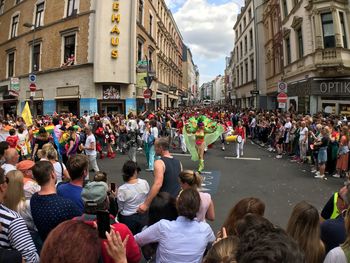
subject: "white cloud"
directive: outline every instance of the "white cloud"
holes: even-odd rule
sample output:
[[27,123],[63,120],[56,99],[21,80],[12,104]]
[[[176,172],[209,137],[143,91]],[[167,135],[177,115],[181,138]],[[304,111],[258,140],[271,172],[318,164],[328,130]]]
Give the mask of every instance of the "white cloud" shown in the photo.
[[[205,0],[187,0],[177,11],[174,15],[175,19],[186,44],[190,47],[194,56],[194,60],[199,59],[214,60],[225,58],[233,48],[233,28],[238,8],[237,4],[231,1],[223,4],[212,4]],[[180,2],[184,0],[168,0],[171,3]]]
[[185,0],[165,0],[165,2],[168,8],[171,9],[175,9],[182,5],[187,1]]

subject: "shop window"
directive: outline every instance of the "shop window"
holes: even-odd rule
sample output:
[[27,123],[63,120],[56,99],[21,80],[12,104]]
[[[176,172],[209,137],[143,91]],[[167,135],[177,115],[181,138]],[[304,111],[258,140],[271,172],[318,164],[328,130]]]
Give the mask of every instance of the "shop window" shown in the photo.
[[31,54],[31,60],[30,58],[31,64],[31,68],[32,72],[39,70],[40,70],[40,66],[41,48],[41,44],[39,43],[34,45],[34,50],[30,50],[34,53]]
[[344,14],[343,12],[339,12],[341,26],[342,32],[343,46],[344,48],[348,48],[347,37],[346,30],[346,26]]
[[9,78],[14,76],[15,64],[15,52],[10,52],[12,53],[8,53],[8,58],[7,73],[8,73],[7,76]]
[[287,60],[286,59],[287,64],[286,65],[290,64],[291,62],[291,51],[290,42],[290,38],[289,36],[285,38],[285,44],[286,54],[286,58]]
[[37,4],[36,7],[35,23],[35,27],[39,27],[43,25],[43,20],[44,6],[44,2]]
[[71,35],[65,36],[64,37],[63,43],[64,47],[63,61],[63,66],[70,66],[75,64],[76,56],[75,52],[76,46],[76,34]]
[[298,59],[302,58],[304,56],[303,39],[302,31],[302,27],[299,27],[296,31],[297,42],[298,52]]
[[78,5],[78,0],[67,0],[67,11],[66,16],[68,17],[72,16],[77,15],[78,11],[77,7]]
[[0,15],[4,13],[4,8],[5,0],[0,0]]
[[323,36],[324,48],[334,48],[335,46],[335,37],[334,32],[333,17],[331,12],[327,13],[321,14],[322,27],[323,31]]
[[13,38],[17,36],[18,27],[19,19],[19,15],[16,15],[12,17],[11,31],[10,38]]
[[254,79],[254,58],[252,57],[251,56],[250,60],[251,74],[250,72],[251,76],[251,81],[255,80]]
[[344,116],[349,116],[350,114],[350,104],[339,104],[339,114],[343,115]]

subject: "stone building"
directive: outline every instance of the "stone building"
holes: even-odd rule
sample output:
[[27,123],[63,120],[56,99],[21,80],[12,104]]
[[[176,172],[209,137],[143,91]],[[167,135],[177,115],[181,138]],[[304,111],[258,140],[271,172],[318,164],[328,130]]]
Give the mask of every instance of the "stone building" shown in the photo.
[[[0,114],[20,113],[25,102],[33,95],[33,111],[35,115],[51,114],[55,112],[69,112],[80,115],[85,109],[91,114],[98,112],[126,113],[144,109],[143,91],[146,87],[144,79],[146,68],[144,64],[148,62],[149,75],[154,78],[151,87],[154,93],[149,105],[164,107],[177,106],[178,90],[182,85],[182,37],[170,12],[166,6],[164,0],[125,1],[111,0],[68,0],[64,1],[32,0],[0,0],[0,82]],[[35,72],[37,89],[35,95],[30,93],[28,75]]]

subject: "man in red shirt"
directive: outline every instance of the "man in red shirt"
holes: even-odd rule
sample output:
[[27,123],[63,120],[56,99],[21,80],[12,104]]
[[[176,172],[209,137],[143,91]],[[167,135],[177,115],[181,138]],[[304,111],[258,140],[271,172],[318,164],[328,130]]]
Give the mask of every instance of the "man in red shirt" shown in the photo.
[[16,148],[17,144],[19,140],[19,138],[16,134],[16,130],[14,129],[10,129],[9,131],[9,135],[6,139],[6,141],[9,145],[10,148]]

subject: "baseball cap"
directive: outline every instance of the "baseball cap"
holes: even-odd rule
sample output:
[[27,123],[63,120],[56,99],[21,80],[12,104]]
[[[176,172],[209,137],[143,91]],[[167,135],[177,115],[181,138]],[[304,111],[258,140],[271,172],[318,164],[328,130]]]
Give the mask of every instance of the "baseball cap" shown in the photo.
[[105,200],[107,196],[108,186],[105,182],[89,182],[83,189],[81,195],[82,199],[87,206],[97,206],[103,203]]
[[36,163],[30,160],[24,160],[20,162],[16,165],[17,170],[23,171],[31,169],[35,164]]
[[147,118],[143,121],[145,122],[149,122],[149,119]]

